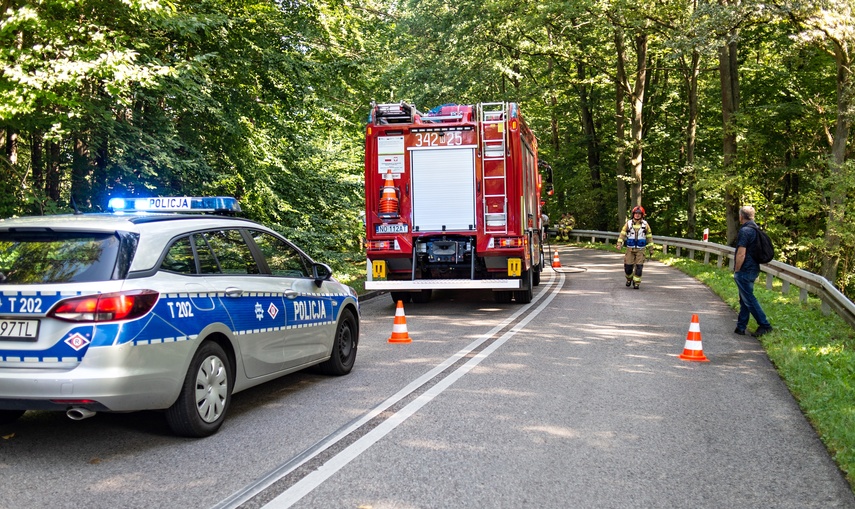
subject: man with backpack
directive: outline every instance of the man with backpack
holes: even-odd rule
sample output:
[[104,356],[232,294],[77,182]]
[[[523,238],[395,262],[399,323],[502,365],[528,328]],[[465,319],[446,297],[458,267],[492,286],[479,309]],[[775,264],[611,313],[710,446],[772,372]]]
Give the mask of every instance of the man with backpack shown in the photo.
[[741,226],[739,230],[736,246],[734,279],[738,289],[740,306],[735,333],[741,335],[745,335],[749,320],[749,316],[753,316],[758,325],[752,336],[759,337],[773,330],[762,308],[754,295],[754,284],[760,272],[760,263],[758,251],[762,252],[758,245],[761,233],[754,220],[755,216],[755,209],[751,206],[742,206],[739,211],[739,219]]

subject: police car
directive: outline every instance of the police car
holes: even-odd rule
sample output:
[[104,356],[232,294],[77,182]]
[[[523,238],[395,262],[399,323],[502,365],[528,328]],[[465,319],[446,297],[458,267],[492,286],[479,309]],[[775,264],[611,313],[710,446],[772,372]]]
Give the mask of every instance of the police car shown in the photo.
[[315,364],[324,374],[344,375],[352,371],[357,351],[359,327],[358,299],[353,289],[335,280],[328,265],[318,263],[276,232],[258,223],[234,216],[241,209],[232,197],[171,197],[111,201],[112,213],[46,216],[0,220],[0,424],[15,421],[27,410],[60,410],[76,421],[101,412],[164,410],[171,429],[180,436],[201,437],[216,433],[223,421],[234,393]]

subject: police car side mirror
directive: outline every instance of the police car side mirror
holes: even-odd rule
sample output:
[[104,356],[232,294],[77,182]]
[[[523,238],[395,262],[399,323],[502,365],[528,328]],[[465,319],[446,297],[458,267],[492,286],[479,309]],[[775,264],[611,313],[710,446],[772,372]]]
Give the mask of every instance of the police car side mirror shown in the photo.
[[323,263],[316,263],[318,262],[312,264],[312,271],[316,286],[320,287],[323,281],[328,280],[332,277],[332,269],[327,265]]

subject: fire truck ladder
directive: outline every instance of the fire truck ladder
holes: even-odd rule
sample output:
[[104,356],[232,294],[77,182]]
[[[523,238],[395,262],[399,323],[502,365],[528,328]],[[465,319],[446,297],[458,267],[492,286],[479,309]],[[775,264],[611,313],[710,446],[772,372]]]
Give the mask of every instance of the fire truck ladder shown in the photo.
[[507,188],[506,148],[507,134],[507,104],[503,102],[495,103],[479,103],[478,108],[478,114],[480,121],[480,133],[482,156],[481,160],[484,191],[483,195],[484,215],[486,231],[498,233],[507,233],[507,213],[508,209]]
[[413,105],[401,101],[400,103],[382,104],[378,104],[372,101],[372,114],[376,123],[381,124],[410,123],[415,122],[415,116],[421,114]]

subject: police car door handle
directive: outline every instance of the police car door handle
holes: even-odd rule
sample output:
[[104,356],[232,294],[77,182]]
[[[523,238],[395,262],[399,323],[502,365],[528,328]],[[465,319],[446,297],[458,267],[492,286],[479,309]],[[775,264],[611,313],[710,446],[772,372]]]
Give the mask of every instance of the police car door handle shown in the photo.
[[289,289],[284,292],[285,296],[289,299],[295,299],[299,296],[299,292],[296,292],[298,291],[291,289]]
[[235,287],[229,287],[225,289],[225,294],[230,297],[239,297],[242,295],[243,291],[242,289]]

